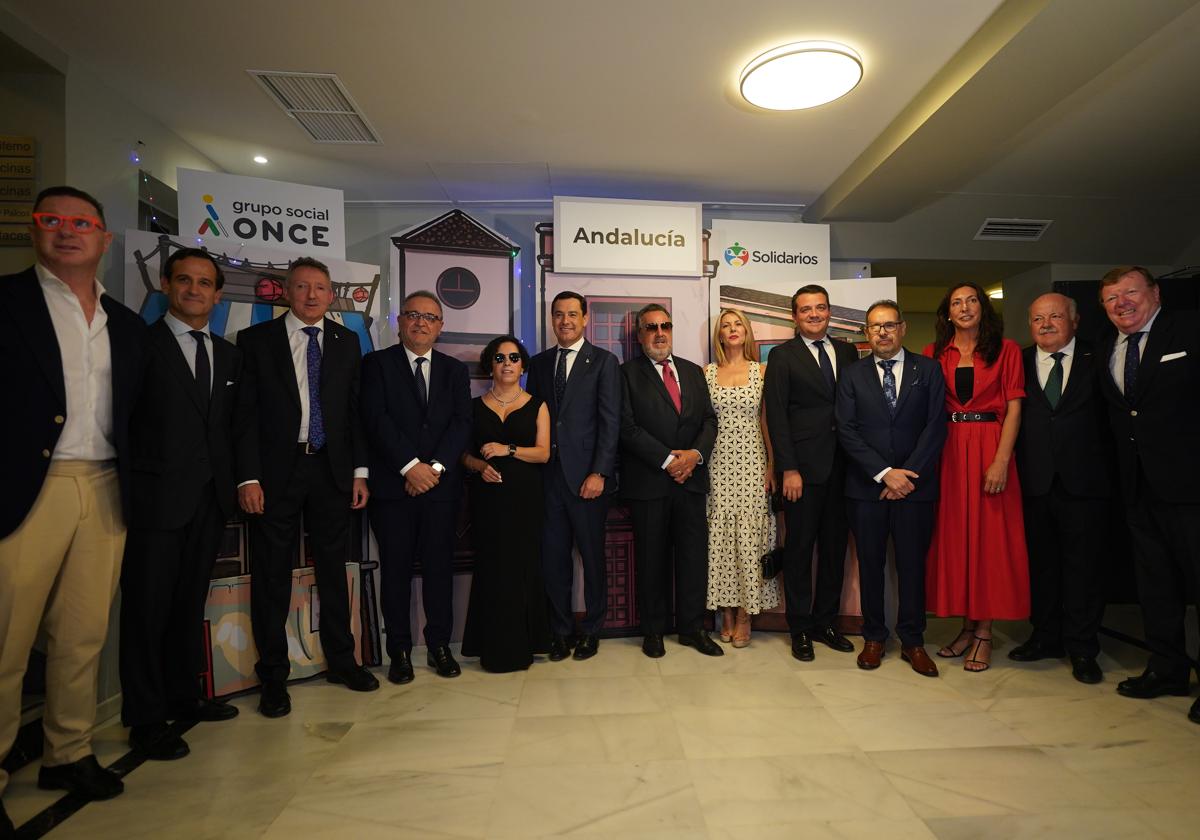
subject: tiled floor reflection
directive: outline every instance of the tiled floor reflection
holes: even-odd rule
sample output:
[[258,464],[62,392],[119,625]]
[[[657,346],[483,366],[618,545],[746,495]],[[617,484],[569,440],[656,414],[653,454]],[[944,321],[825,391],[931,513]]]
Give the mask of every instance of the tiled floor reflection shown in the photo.
[[[268,721],[255,713],[256,696],[236,700],[243,713],[229,724],[200,724],[187,734],[193,755],[176,763],[145,763],[126,777],[126,793],[113,801],[88,805],[50,833],[53,838],[437,838],[522,838],[553,835],[617,838],[837,838],[1200,837],[1200,728],[1185,719],[1191,699],[1127,700],[1114,694],[1116,681],[1142,669],[1142,653],[1104,639],[1104,684],[1084,687],[1071,679],[1066,662],[1011,663],[1004,654],[1028,632],[1024,625],[1000,625],[994,668],[982,674],[963,673],[960,661],[937,660],[943,676],[931,680],[912,673],[892,646],[878,672],[856,670],[854,656],[818,646],[813,664],[793,661],[785,635],[757,634],[751,646],[712,660],[668,640],[666,658],[651,661],[640,654],[640,639],[602,641],[598,658],[585,663],[538,661],[527,674],[486,675],[470,660],[458,680],[442,680],[423,667],[412,684],[362,696],[318,680],[292,687],[293,714]],[[19,824],[57,799],[36,789],[36,766],[17,773],[3,801]],[[97,737],[97,753],[108,763],[124,753],[124,731],[111,724]],[[930,649],[954,635],[955,622],[933,620],[928,635]]]

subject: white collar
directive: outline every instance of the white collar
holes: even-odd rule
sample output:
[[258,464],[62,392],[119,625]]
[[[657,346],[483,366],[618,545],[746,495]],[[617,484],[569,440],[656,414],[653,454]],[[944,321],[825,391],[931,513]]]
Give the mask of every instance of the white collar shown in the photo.
[[810,348],[814,345],[816,341],[822,341],[826,342],[826,346],[832,346],[832,342],[827,332],[822,338],[816,339],[811,339],[801,333],[800,336],[805,343]]
[[311,326],[316,327],[322,334],[324,331],[324,317],[317,324],[309,325],[301,321],[290,309],[285,316],[285,322],[289,335]]
[[[1074,335],[1071,340],[1058,351],[1053,351],[1062,353],[1068,357],[1073,357],[1076,339]],[[1052,354],[1043,350],[1039,346],[1037,349],[1037,356],[1039,363],[1043,363],[1050,359]]]
[[410,350],[407,346],[402,344],[402,346],[407,357],[410,367],[414,365],[417,358],[423,358],[431,364],[432,348],[424,354],[419,355]]
[[582,347],[586,340],[582,335],[576,342],[569,346],[563,347],[560,345],[556,345],[556,350],[567,350],[578,353],[578,352]]
[[[35,272],[43,289],[53,290],[73,294],[69,286],[51,271],[40,263],[35,263]],[[97,277],[94,281],[97,300],[107,292]]]
[[882,359],[873,353],[872,356],[874,363],[878,366],[881,362],[888,361],[894,361],[899,363],[902,367],[905,355],[905,350],[902,346],[898,353],[889,360],[887,359]]
[[[1155,321],[1162,310],[1160,306],[1146,323],[1140,329],[1134,332],[1149,333]],[[1127,337],[1135,333],[1125,333],[1119,331],[1122,336]]]
[[[164,314],[163,319],[173,334],[177,337],[193,332],[194,328],[183,322],[168,311]],[[207,322],[198,330],[211,339],[209,325]]]

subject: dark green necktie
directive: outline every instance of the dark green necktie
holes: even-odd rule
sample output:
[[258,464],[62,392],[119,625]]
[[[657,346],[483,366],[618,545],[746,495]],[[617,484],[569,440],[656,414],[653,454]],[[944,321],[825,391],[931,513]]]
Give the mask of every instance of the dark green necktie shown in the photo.
[[1047,378],[1044,388],[1044,394],[1052,409],[1056,408],[1062,393],[1064,371],[1062,360],[1065,354],[1061,351],[1050,354],[1054,361],[1054,365]]

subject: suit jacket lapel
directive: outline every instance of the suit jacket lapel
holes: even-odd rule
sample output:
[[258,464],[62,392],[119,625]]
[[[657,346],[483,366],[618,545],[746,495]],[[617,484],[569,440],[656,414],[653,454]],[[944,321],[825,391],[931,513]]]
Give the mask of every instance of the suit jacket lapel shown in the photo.
[[[912,355],[906,349],[904,354],[903,373],[900,384],[895,412],[895,417],[899,415],[913,387],[919,380],[919,367]],[[883,400],[884,410],[887,411],[886,399],[883,395],[883,390],[880,382],[879,392]],[[871,371],[873,376],[875,371]],[[879,377],[874,377],[877,381]]]
[[30,268],[15,282],[11,283],[11,292],[17,299],[17,310],[27,315],[16,319],[17,323],[52,388],[59,403],[65,411],[66,402],[61,353],[48,308],[34,268]]
[[215,340],[211,342],[213,349],[213,377],[212,390],[209,405],[209,413],[211,417],[219,417],[228,389],[226,383],[232,380],[232,360],[230,349],[226,344]]
[[[813,356],[813,351],[802,336],[797,336],[798,345],[797,352],[801,359],[802,369],[805,373],[825,395],[832,399],[834,396],[816,358]],[[831,350],[831,341],[825,345],[826,350]]]
[[294,364],[285,320],[286,314],[273,320],[275,337],[271,340],[272,349],[279,372],[278,374],[286,384],[285,387],[292,398],[297,409],[301,409],[301,402]]
[[[176,337],[164,320],[160,320],[150,327],[150,333],[157,347],[155,351],[162,355],[173,375],[181,381],[188,396],[195,407],[202,415],[206,414],[204,405],[201,400],[199,386]],[[189,336],[188,340],[194,340]]]
[[[579,382],[587,375],[593,356],[593,345],[585,340],[577,354],[568,376],[562,404],[559,408],[560,412],[570,400],[572,393],[579,388]],[[549,394],[553,395],[553,367],[551,370]],[[557,355],[554,362],[557,366]]]
[[1150,331],[1142,343],[1137,378],[1137,386],[1135,394],[1135,403],[1140,395],[1145,392],[1160,366],[1159,360],[1163,354],[1164,347],[1169,344],[1171,325],[1168,314],[1160,312],[1156,320],[1155,328]]
[[[1038,376],[1038,355],[1036,346],[1023,354],[1023,359],[1027,398],[1040,401],[1046,408],[1050,409],[1049,403],[1046,397]],[[1068,386],[1075,378],[1075,360],[1072,360],[1072,374],[1068,379]],[[1060,406],[1065,392],[1060,398]]]
[[[1059,403],[1058,408],[1061,408],[1086,392],[1085,384],[1090,377],[1095,359],[1093,352],[1089,349],[1081,349],[1077,341],[1075,354],[1071,361],[1071,370],[1064,387]],[[1036,377],[1033,382],[1037,382]]]
[[[659,375],[657,364],[651,360],[649,356],[642,355],[645,362],[643,367],[644,375],[651,381],[651,386],[667,404],[672,413],[676,413],[674,404],[667,390],[662,376]],[[681,389],[681,404],[682,402],[682,387]],[[678,374],[676,371],[676,377],[678,382]],[[673,363],[672,367],[673,371],[675,367]]]

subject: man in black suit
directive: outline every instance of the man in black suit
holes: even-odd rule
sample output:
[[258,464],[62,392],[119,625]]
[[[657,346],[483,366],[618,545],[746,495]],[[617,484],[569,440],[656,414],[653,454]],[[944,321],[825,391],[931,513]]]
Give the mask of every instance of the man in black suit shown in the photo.
[[586,608],[573,658],[580,661],[595,656],[607,606],[607,567],[604,547],[606,518],[616,483],[616,458],[620,427],[621,379],[617,357],[585,340],[583,332],[588,322],[586,299],[578,292],[564,291],[554,297],[551,307],[551,322],[558,344],[531,359],[526,390],[548,403],[551,415],[551,455],[545,489],[545,517],[543,529],[543,569],[551,608],[552,634],[549,658],[555,662],[567,657],[575,628],[571,597],[574,574],[572,543],[578,547],[583,567],[583,585]]
[[334,298],[328,267],[313,258],[299,258],[289,266],[285,289],[290,308],[282,317],[241,330],[236,339],[244,357],[236,420],[236,465],[239,505],[250,517],[251,618],[259,659],[256,669],[263,686],[259,710],[267,718],[287,715],[291,708],[286,686],[290,665],[286,633],[301,516],[311,545],[320,600],[320,640],[328,666],[327,679],[359,692],[378,689],[376,677],[357,663],[351,630],[345,564],[349,560],[351,511],[365,508],[368,499],[365,439],[359,419],[360,348],[356,333],[324,316]]
[[1075,338],[1079,320],[1074,299],[1052,292],[1038,297],[1029,308],[1029,324],[1034,344],[1023,351],[1026,391],[1016,452],[1023,496],[1030,571],[1032,634],[1027,641],[1008,652],[1010,660],[1027,661],[1070,656],[1074,679],[1091,685],[1104,678],[1096,661],[1099,651],[1098,633],[1104,610],[1100,562],[1103,551],[1103,520],[1112,486],[1108,468],[1112,444],[1104,419],[1104,403],[1098,388],[1103,364],[1087,342]]
[[680,643],[714,657],[724,653],[703,628],[708,565],[706,502],[709,480],[706,464],[716,439],[717,421],[702,369],[692,362],[673,356],[671,314],[660,304],[649,304],[639,311],[635,320],[643,353],[621,365],[623,388],[620,437],[622,455],[620,484],[622,497],[628,502],[633,522],[640,619],[644,635],[643,652],[654,659],[665,655],[663,636],[671,620],[670,581],[674,572],[676,626]]
[[[838,651],[853,652],[853,645],[833,626],[840,603],[849,530],[845,498],[845,455],[839,443],[834,418],[837,374],[859,359],[854,345],[828,336],[830,309],[828,293],[822,286],[810,285],[800,288],[792,297],[792,310],[798,336],[772,350],[764,384],[767,422],[777,468],[782,474],[786,535],[784,555],[785,604],[794,657],[803,661],[814,660],[813,641],[820,641]],[[815,591],[812,566],[814,545],[818,554]]]
[[362,406],[374,489],[370,509],[371,524],[380,547],[382,608],[390,666],[387,678],[398,685],[412,681],[411,580],[415,563],[420,561],[428,664],[441,677],[454,678],[462,673],[449,648],[453,624],[452,560],[463,473],[460,458],[471,438],[472,416],[469,375],[464,363],[432,348],[443,326],[442,306],[433,292],[417,291],[405,298],[400,311],[401,344],[369,354],[364,361]]
[[171,254],[162,266],[161,287],[169,305],[166,315],[148,329],[146,363],[141,394],[130,423],[133,449],[133,492],[121,585],[120,669],[122,693],[122,722],[130,728],[130,746],[151,760],[179,759],[190,752],[186,742],[168,727],[167,720],[225,720],[237,715],[236,707],[203,699],[200,683],[204,606],[223,525],[237,509],[233,464],[232,425],[237,383],[241,374],[241,352],[230,343],[209,332],[209,316],[220,299],[224,278],[219,265],[205,250],[182,249]]
[[[1200,583],[1200,451],[1200,324],[1194,314],[1161,311],[1159,287],[1150,272],[1139,266],[1121,266],[1108,271],[1101,280],[1100,299],[1118,334],[1107,339],[1100,351],[1108,371],[1100,377],[1117,450],[1121,489],[1130,531],[1146,637],[1152,651],[1145,673],[1122,681],[1116,688],[1121,695],[1137,698],[1188,695],[1190,671],[1184,629],[1186,599],[1198,601],[1196,588]],[[1199,700],[1190,707],[1189,719],[1200,724]]]
[[908,353],[901,345],[907,329],[897,302],[882,299],[867,310],[864,330],[873,354],[848,366],[839,378],[836,411],[839,438],[849,459],[845,480],[850,522],[855,536],[860,576],[864,647],[856,662],[864,670],[878,669],[888,635],[884,605],[886,551],[889,535],[893,544],[899,591],[896,631],[901,643],[901,656],[918,674],[935,678],[939,672],[924,648],[925,612],[925,559],[932,533],[939,486],[938,465],[946,436],[945,383],[939,364],[921,355]]
[[[7,303],[0,310],[0,377],[7,401],[0,415],[0,459],[4,472],[4,489],[0,496],[0,761],[8,754],[20,726],[22,682],[39,627],[46,631],[46,698],[42,721],[46,744],[37,785],[47,789],[64,789],[85,800],[111,798],[124,790],[119,776],[101,768],[91,750],[99,656],[107,633],[110,607],[118,583],[126,533],[123,511],[129,510],[131,456],[128,420],[140,388],[145,322],[106,293],[96,274],[111,241],[100,202],[81,190],[64,186],[45,189],[36,198],[30,230],[37,263],[21,273],[0,277]],[[11,831],[11,823],[0,804],[0,830]],[[0,795],[7,785],[8,774],[0,765]]]

